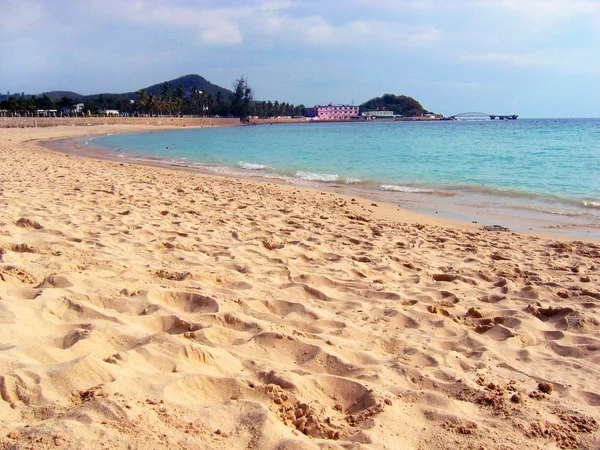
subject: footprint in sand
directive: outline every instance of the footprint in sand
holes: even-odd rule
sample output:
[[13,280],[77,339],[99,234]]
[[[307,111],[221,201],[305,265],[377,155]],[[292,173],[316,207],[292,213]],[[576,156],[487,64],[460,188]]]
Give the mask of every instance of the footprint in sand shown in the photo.
[[41,224],[35,221],[28,218],[21,218],[17,220],[16,224],[18,227],[27,228],[31,228],[36,230],[40,230],[44,228]]
[[56,275],[50,275],[45,278],[36,288],[57,288],[62,289],[71,287],[74,285],[68,279],[62,276]]
[[18,244],[14,243],[11,243],[3,245],[3,248],[10,251],[18,253],[39,253],[39,250],[24,243]]
[[67,349],[73,346],[82,339],[86,339],[90,334],[90,330],[84,329],[74,329],[65,336],[62,341],[62,348]]
[[219,308],[217,301],[209,296],[188,292],[168,291],[160,290],[153,290],[148,293],[148,300],[156,301],[185,312],[196,313],[213,313],[218,312]]

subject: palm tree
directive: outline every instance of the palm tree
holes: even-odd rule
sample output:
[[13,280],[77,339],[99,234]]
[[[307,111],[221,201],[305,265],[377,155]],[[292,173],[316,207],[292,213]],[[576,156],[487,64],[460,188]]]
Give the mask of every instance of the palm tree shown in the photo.
[[149,93],[147,97],[147,106],[150,113],[150,116],[154,116],[154,112],[157,106],[157,98],[153,93]]
[[196,117],[202,115],[203,108],[205,100],[205,94],[194,86],[194,87],[190,88],[190,92],[191,102],[194,105],[196,113]]
[[137,100],[136,104],[136,108],[140,113],[142,112],[146,112],[147,114],[148,104],[148,97],[147,93],[145,89],[141,89],[136,92]]
[[162,86],[161,89],[162,98],[164,102],[164,106],[169,110],[169,115],[171,114],[172,98],[172,94],[170,85],[168,81],[165,81]]
[[207,109],[207,115],[210,116],[211,110],[213,107],[215,103],[215,101],[213,97],[209,92],[208,94],[206,94],[205,98]]
[[198,115],[198,112],[196,108],[196,98],[198,90],[196,86],[192,86],[188,88],[189,93],[188,100],[190,104],[194,109],[193,110],[195,111],[195,115]]
[[32,95],[30,99],[30,101],[27,106],[27,108],[29,111],[31,116],[33,117],[35,114],[37,108],[36,103],[36,96],[34,95]]
[[183,85],[179,84],[176,89],[175,94],[175,96],[177,103],[179,115],[183,114],[182,113],[182,108],[185,98],[185,89]]
[[206,98],[207,94],[203,91],[199,91],[199,102],[201,114],[201,116],[206,116]]

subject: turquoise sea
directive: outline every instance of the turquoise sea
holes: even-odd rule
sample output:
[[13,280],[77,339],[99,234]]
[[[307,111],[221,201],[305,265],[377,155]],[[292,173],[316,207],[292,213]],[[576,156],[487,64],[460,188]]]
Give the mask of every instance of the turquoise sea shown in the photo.
[[520,119],[515,121],[458,121],[327,123],[286,124],[166,131],[105,136],[86,141],[85,145],[110,151],[120,158],[159,161],[197,167],[202,170],[226,175],[277,179],[284,182],[320,187],[394,203],[413,210],[481,224],[501,224],[516,230],[552,230],[574,235],[600,237],[600,119]]

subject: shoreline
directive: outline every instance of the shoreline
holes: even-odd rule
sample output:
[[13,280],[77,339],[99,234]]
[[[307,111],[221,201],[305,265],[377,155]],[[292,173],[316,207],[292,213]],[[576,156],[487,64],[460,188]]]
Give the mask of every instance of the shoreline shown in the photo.
[[139,127],[177,128],[194,127],[235,126],[241,125],[240,119],[222,118],[184,117],[0,117],[0,128],[41,128],[66,126],[79,127],[110,126]]
[[[506,213],[514,210],[493,208],[450,202],[446,197],[433,194],[419,194],[388,192],[365,186],[351,184],[329,183],[256,174],[247,174],[231,169],[229,173],[213,171],[206,167],[160,159],[152,160],[141,158],[119,158],[111,151],[103,148],[82,146],[81,142],[87,139],[85,135],[74,138],[66,138],[62,144],[60,139],[54,139],[46,143],[40,142],[46,149],[120,163],[138,164],[204,175],[240,179],[260,183],[271,183],[316,191],[330,192],[349,198],[359,198],[366,206],[370,201],[379,203],[386,208],[386,218],[413,223],[417,221],[428,224],[469,229],[481,229],[485,226],[500,225],[520,234],[563,240],[579,240],[587,242],[600,242],[600,230],[592,232],[586,224],[557,224],[557,216],[547,219],[527,218],[525,210],[521,215]],[[164,127],[159,129],[153,128],[142,132],[177,130],[181,128]],[[103,136],[109,133],[101,133],[88,136]],[[410,204],[413,208],[405,208],[405,204]]]
[[[86,157],[45,149],[38,141],[89,135],[89,129],[0,129],[0,388],[0,448],[126,449],[131,448],[231,450],[236,448],[324,450],[365,449],[524,448],[597,448],[600,444],[600,395],[598,359],[600,342],[600,243],[481,230],[353,196],[299,187]],[[95,129],[99,133],[123,131],[109,126]]]

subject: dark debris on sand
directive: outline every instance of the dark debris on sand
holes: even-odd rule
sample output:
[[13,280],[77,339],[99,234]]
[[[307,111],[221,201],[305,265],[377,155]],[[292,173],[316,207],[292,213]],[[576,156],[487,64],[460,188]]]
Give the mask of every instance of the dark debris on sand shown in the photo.
[[486,231],[493,231],[506,232],[510,232],[510,230],[509,228],[498,225],[486,225],[481,228],[481,230]]

